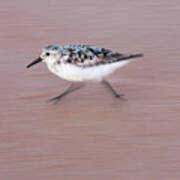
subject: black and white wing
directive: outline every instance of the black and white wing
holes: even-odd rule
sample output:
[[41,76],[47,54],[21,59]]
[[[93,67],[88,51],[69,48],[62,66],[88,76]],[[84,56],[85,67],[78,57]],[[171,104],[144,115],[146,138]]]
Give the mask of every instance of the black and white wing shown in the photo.
[[100,65],[108,64],[126,60],[133,58],[140,57],[144,56],[141,54],[122,54],[106,49],[93,46],[85,45],[65,45],[67,46],[63,46],[61,53],[61,58],[63,61],[63,63],[67,63],[72,64],[79,67],[90,67]]

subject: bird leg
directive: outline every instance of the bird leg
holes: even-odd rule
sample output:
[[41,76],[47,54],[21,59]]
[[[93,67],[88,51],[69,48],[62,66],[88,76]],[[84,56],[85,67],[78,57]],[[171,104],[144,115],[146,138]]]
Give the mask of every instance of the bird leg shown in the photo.
[[50,102],[54,101],[55,105],[56,104],[60,101],[58,100],[61,100],[61,98],[79,89],[83,86],[82,85],[78,86],[77,85],[76,87],[74,83],[71,83],[69,87],[62,93],[59,95],[48,100]]
[[107,80],[103,79],[102,82],[110,91],[116,98],[120,98],[120,97],[125,95],[121,94],[118,94],[115,90]]

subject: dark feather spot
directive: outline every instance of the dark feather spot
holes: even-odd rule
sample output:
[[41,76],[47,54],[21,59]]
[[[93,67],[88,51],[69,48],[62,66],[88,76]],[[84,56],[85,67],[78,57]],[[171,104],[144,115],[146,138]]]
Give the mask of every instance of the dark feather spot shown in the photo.
[[95,54],[96,53],[95,50],[94,50],[91,48],[87,48],[91,53]]
[[88,59],[88,57],[85,53],[84,55],[84,58],[87,59]]
[[74,62],[78,62],[78,58],[74,58]]
[[77,52],[79,57],[81,58],[82,54],[81,51],[79,51]]
[[69,63],[72,63],[72,60],[71,59],[67,59],[68,64]]
[[103,56],[106,57],[109,53],[111,51],[104,49],[102,49]]
[[55,51],[59,49],[57,48],[59,47],[55,46],[51,49],[54,50],[55,50]]
[[69,55],[71,59],[73,56],[73,54],[71,53]]

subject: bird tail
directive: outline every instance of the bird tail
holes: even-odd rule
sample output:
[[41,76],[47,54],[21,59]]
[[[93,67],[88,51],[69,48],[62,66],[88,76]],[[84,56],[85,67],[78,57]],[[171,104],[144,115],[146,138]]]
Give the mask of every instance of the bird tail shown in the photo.
[[135,58],[139,58],[145,56],[143,54],[139,53],[135,54],[132,54],[126,55],[119,59],[120,60],[125,60]]
[[143,57],[144,55],[140,53],[136,54],[131,55],[131,58],[134,58]]

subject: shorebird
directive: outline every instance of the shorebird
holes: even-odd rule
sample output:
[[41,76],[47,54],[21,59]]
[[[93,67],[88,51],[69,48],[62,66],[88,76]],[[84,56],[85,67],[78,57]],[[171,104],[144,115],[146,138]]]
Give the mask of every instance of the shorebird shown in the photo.
[[45,62],[50,72],[54,73],[54,74],[63,79],[71,82],[70,86],[62,93],[59,95],[49,100],[56,103],[64,96],[80,88],[80,86],[75,88],[75,82],[80,82],[89,81],[93,80],[98,81],[104,84],[116,98],[123,96],[123,94],[118,94],[108,81],[104,78],[108,75],[112,73],[119,68],[129,63],[131,59],[141,57],[144,55],[140,53],[134,54],[123,54],[109,50],[110,49],[100,48],[95,46],[85,45],[67,45],[63,46],[53,45],[49,45],[42,49],[42,52],[39,57],[27,66],[27,69],[34,65],[40,62]]

